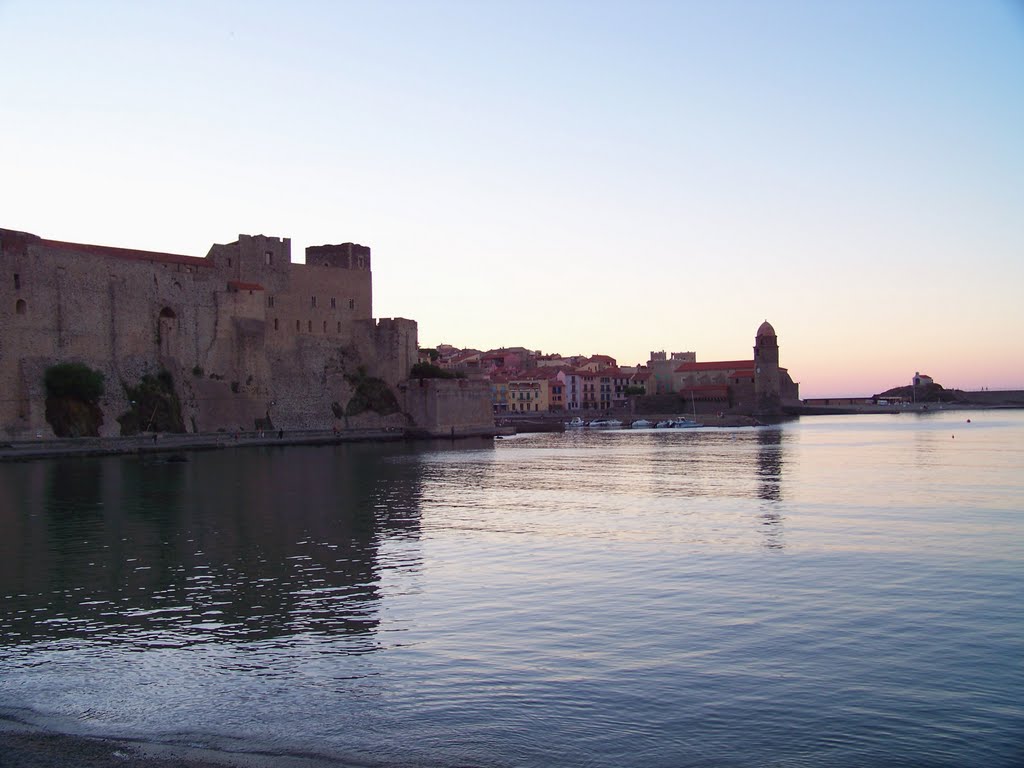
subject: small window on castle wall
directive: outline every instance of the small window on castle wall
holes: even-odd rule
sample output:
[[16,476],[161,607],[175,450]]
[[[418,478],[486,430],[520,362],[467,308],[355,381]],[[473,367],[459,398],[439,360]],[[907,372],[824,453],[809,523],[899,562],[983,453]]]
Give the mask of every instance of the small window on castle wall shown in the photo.
[[311,306],[312,308],[316,308],[317,304],[317,300],[316,296],[312,296],[311,299]]
[[278,318],[274,318],[274,329],[275,331],[279,330],[279,320]]
[[312,332],[312,322],[310,319],[308,322],[308,332]]
[[272,296],[268,296],[267,300],[268,304],[267,303],[268,308],[272,308],[275,306],[274,303],[274,297]]
[[20,275],[16,273],[13,277],[14,277],[14,286],[15,290],[20,289],[21,286]]
[[265,261],[266,265],[272,265],[273,261],[273,255],[272,251],[265,251]]
[[22,315],[26,314],[27,309],[27,305],[24,299],[19,299],[16,303],[16,312],[18,315]]
[[350,298],[349,303],[349,309],[354,311],[355,307],[355,300]]
[[336,308],[336,298],[332,297],[330,301],[331,303],[331,308],[334,309]]
[[227,260],[227,266],[230,267],[232,266],[232,258],[229,257]]
[[337,333],[341,333],[341,323],[340,320],[337,324]]
[[301,322],[298,320],[296,320],[296,331],[299,332],[301,331]]
[[327,321],[323,321],[323,333],[327,334]]

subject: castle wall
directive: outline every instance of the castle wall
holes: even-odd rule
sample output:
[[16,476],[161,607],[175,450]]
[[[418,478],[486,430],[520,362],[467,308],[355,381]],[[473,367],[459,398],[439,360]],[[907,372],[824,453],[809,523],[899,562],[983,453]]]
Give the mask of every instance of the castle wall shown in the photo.
[[146,371],[155,367],[161,355],[194,357],[197,349],[209,344],[211,324],[199,322],[212,304],[212,270],[197,259],[168,260],[157,254],[117,257],[107,249],[76,248],[32,236],[0,231],[3,279],[0,289],[0,384],[4,391],[23,393],[14,409],[9,402],[0,403],[0,430],[9,434],[50,432],[44,416],[45,394],[42,390],[41,371],[60,361],[81,361],[105,373],[107,391],[102,406],[106,414],[102,434],[118,434],[119,427],[114,417],[128,409],[120,381],[137,382]]
[[418,331],[416,321],[400,318],[383,318],[376,321],[369,319],[353,323],[353,346],[362,351],[361,364],[365,366],[368,374],[382,379],[392,387],[408,377],[409,372],[418,359]]
[[490,400],[490,390],[488,382],[482,380],[454,379],[422,379],[404,382],[399,388],[403,398],[405,409],[413,421],[414,426],[428,433],[444,434],[452,430],[457,434],[461,431],[477,429],[487,425],[493,426],[493,415]]
[[294,269],[290,275],[288,291],[275,295],[268,292],[268,304],[272,298],[273,306],[266,309],[266,314],[273,332],[271,342],[275,347],[289,347],[296,336],[308,335],[338,343],[348,343],[352,339],[354,323],[372,318],[371,278],[368,272],[342,271],[334,267],[294,265]]
[[121,382],[134,386],[146,374],[168,369],[177,383],[187,429],[253,429],[255,420],[269,416],[283,428],[329,428],[334,418],[333,403],[345,406],[353,390],[344,377],[359,365],[393,385],[404,379],[417,358],[416,322],[401,319],[373,321],[369,248],[352,244],[307,249],[308,265],[291,264],[289,239],[242,235],[233,243],[214,245],[203,258],[49,241],[30,234],[0,229],[0,389],[0,432],[8,435],[51,434],[44,415],[43,371],[57,362],[81,361],[105,374],[107,391],[100,405],[106,418],[100,434],[118,435],[117,416],[129,409]]

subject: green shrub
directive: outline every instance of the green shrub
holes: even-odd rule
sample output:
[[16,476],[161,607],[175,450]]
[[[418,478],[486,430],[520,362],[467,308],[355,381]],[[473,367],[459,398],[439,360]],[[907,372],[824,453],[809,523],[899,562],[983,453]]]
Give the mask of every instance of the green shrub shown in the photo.
[[97,403],[104,393],[104,374],[80,362],[58,363],[44,371],[44,383],[47,394],[45,405],[45,418],[58,437],[97,436],[99,428],[103,422],[103,415]]
[[427,379],[431,378],[438,379],[444,379],[465,378],[463,372],[452,372],[430,363],[424,363],[420,362],[413,365],[410,371],[410,378],[421,379]]
[[145,375],[139,384],[133,387],[123,384],[126,396],[131,403],[130,409],[118,418],[122,435],[133,435],[146,431],[181,433],[185,431],[179,399],[174,390],[173,379],[170,373],[164,369],[157,376]]
[[103,373],[92,369],[83,363],[75,362],[71,363],[60,363],[46,369],[44,376],[44,382],[48,397],[59,398],[72,398],[87,403],[96,403],[105,392]]
[[346,375],[346,380],[356,388],[343,413],[348,416],[354,416],[369,410],[382,415],[387,415],[399,412],[401,409],[395,395],[384,381],[378,378],[368,376],[364,367],[360,366],[355,375]]

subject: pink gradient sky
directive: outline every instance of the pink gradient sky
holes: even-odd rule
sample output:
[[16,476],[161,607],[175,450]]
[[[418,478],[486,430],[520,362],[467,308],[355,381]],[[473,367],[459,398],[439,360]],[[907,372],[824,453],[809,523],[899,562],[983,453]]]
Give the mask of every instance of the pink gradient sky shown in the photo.
[[523,346],[565,354],[608,353],[627,365],[646,361],[650,350],[695,351],[701,360],[747,357],[759,322],[768,318],[779,333],[783,361],[807,396],[872,394],[926,372],[948,387],[1024,388],[1024,140],[1024,11],[1015,2],[908,0],[899,3],[739,2],[352,2],[135,4],[118,2],[64,3],[11,0],[0,4],[0,24],[9,33],[0,52],[0,88],[7,118],[0,122],[0,225],[53,238],[201,255],[241,233],[291,236],[296,255],[307,245],[356,240],[374,248],[375,315],[416,318],[422,345]]

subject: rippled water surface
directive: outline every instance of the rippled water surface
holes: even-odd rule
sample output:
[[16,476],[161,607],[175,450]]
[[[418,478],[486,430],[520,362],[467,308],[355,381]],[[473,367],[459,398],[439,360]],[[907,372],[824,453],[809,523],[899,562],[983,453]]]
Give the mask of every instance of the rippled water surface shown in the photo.
[[66,732],[202,745],[224,750],[316,755],[341,763],[440,766],[670,766],[1021,765],[1024,752],[1024,413],[992,411],[921,416],[819,417],[768,429],[582,432],[481,442],[226,450],[192,454],[184,464],[127,457],[0,465],[0,715]]

